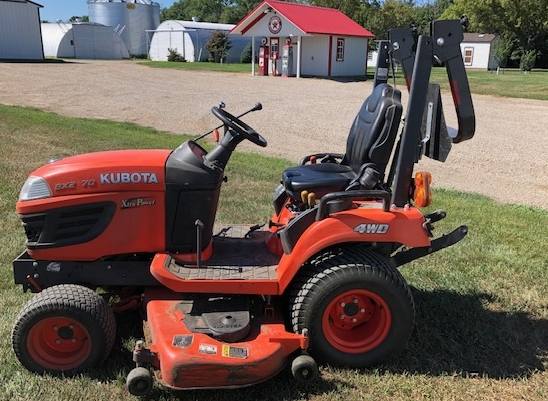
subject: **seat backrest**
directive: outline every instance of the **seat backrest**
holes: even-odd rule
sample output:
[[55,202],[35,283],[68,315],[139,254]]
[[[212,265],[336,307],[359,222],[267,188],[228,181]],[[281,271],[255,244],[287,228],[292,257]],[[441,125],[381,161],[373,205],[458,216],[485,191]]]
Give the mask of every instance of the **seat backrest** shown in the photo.
[[402,113],[401,92],[387,84],[383,83],[376,86],[370,96],[365,100],[352,125],[347,141],[346,153],[341,163],[350,166],[356,174],[364,163],[372,163],[378,166],[379,172],[383,176],[393,149]]

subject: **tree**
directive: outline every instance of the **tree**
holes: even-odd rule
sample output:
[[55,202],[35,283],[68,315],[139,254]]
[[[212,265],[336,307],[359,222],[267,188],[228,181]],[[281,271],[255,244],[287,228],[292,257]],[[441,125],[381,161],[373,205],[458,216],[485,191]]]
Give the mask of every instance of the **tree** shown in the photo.
[[182,0],[174,2],[171,7],[162,9],[160,17],[160,21],[171,20],[190,20],[194,17],[200,21],[220,23],[225,23],[236,24],[242,19],[262,1],[258,0],[240,0],[236,1],[226,0]]
[[89,17],[88,15],[84,15],[82,16],[72,16],[69,20],[69,22],[89,22]]
[[414,21],[413,8],[409,2],[403,2],[395,0],[386,0],[382,7],[380,26],[375,28],[379,32],[374,32],[378,39],[387,39],[387,33],[389,29],[400,27],[408,27],[412,25]]
[[312,0],[308,3],[318,6],[336,9],[340,11],[352,19],[358,13],[362,4],[367,2],[360,0]]
[[170,20],[185,20],[189,21],[196,17],[199,21],[212,22],[219,22],[221,14],[226,4],[221,0],[181,0],[174,3],[171,7],[162,9],[160,17],[161,21]]
[[226,2],[226,6],[224,7],[219,20],[220,23],[236,24],[239,22],[261,2],[261,0],[239,0],[234,2],[228,1]]
[[438,20],[445,10],[452,4],[452,0],[437,0],[433,2],[428,2],[419,6],[415,6],[413,10],[413,14],[414,22],[417,27],[419,34],[430,34],[430,23],[433,21]]
[[215,30],[210,37],[208,41],[205,46],[209,53],[209,61],[217,63],[221,62],[221,64],[228,54],[228,51],[231,47],[230,41],[228,35],[224,32],[220,30]]
[[493,43],[492,53],[498,65],[497,70],[497,75],[500,68],[506,68],[507,62],[516,46],[515,45],[515,39],[512,35],[508,34],[503,34]]
[[504,13],[505,18],[501,21],[505,31],[513,32],[520,45],[524,52],[531,50],[540,50],[547,35],[548,25],[548,0],[522,0],[518,1],[504,0],[499,0]]
[[470,32],[493,33],[510,37],[515,39],[514,56],[521,57],[526,55],[529,59],[519,64],[528,65],[533,57],[531,51],[535,51],[535,60],[539,53],[546,53],[548,49],[548,0],[455,0],[453,4],[442,14],[442,18],[455,18],[464,13],[470,17]]
[[500,34],[503,31],[501,26],[500,19],[504,18],[504,13],[499,0],[455,0],[443,13],[440,18],[443,19],[459,19],[464,13],[469,17],[470,25],[468,29],[469,32],[490,33]]

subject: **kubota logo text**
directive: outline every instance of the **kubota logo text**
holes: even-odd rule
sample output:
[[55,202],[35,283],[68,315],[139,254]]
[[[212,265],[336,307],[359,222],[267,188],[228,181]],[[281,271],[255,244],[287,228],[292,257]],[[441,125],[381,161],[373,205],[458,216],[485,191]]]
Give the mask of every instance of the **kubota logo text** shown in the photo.
[[158,184],[158,179],[155,173],[145,172],[135,172],[131,173],[125,172],[121,172],[117,173],[100,173],[100,184],[118,184],[122,183],[133,184],[137,184],[141,183],[148,184]]
[[354,231],[359,233],[362,234],[383,234],[387,233],[389,229],[389,225],[387,224],[360,224],[354,228]]

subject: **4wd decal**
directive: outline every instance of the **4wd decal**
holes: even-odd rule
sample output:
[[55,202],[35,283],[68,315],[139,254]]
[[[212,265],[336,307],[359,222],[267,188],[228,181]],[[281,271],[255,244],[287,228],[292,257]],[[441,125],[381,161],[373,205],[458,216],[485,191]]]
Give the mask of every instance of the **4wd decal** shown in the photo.
[[373,224],[369,223],[371,224],[361,224],[355,227],[354,231],[361,234],[385,234],[387,233],[389,229],[389,225],[387,224]]
[[158,184],[158,179],[155,173],[147,172],[120,172],[116,173],[100,173],[100,184],[118,184],[122,183],[133,184],[138,184],[142,183],[147,184]]
[[121,209],[125,209],[138,207],[145,206],[151,206],[155,204],[157,200],[153,197],[137,197],[135,198],[131,198],[122,200]]

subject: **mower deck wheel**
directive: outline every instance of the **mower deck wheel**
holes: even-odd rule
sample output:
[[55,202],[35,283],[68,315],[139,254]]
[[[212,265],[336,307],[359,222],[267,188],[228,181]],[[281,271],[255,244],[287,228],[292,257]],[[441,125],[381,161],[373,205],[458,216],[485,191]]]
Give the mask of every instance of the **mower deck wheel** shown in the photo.
[[291,372],[295,379],[301,383],[306,384],[311,382],[317,379],[319,375],[319,371],[318,366],[316,362],[313,358],[308,355],[298,355],[293,361],[291,367]]
[[113,312],[105,300],[93,290],[79,285],[65,284],[50,287],[39,293],[27,303],[17,318],[12,331],[12,346],[17,357],[23,366],[34,372],[71,376],[99,364],[109,355],[114,343],[116,331],[116,322]]
[[132,395],[139,396],[143,396],[149,394],[152,389],[153,385],[153,381],[151,373],[149,369],[142,367],[137,367],[132,369],[128,375],[126,382],[128,390]]

